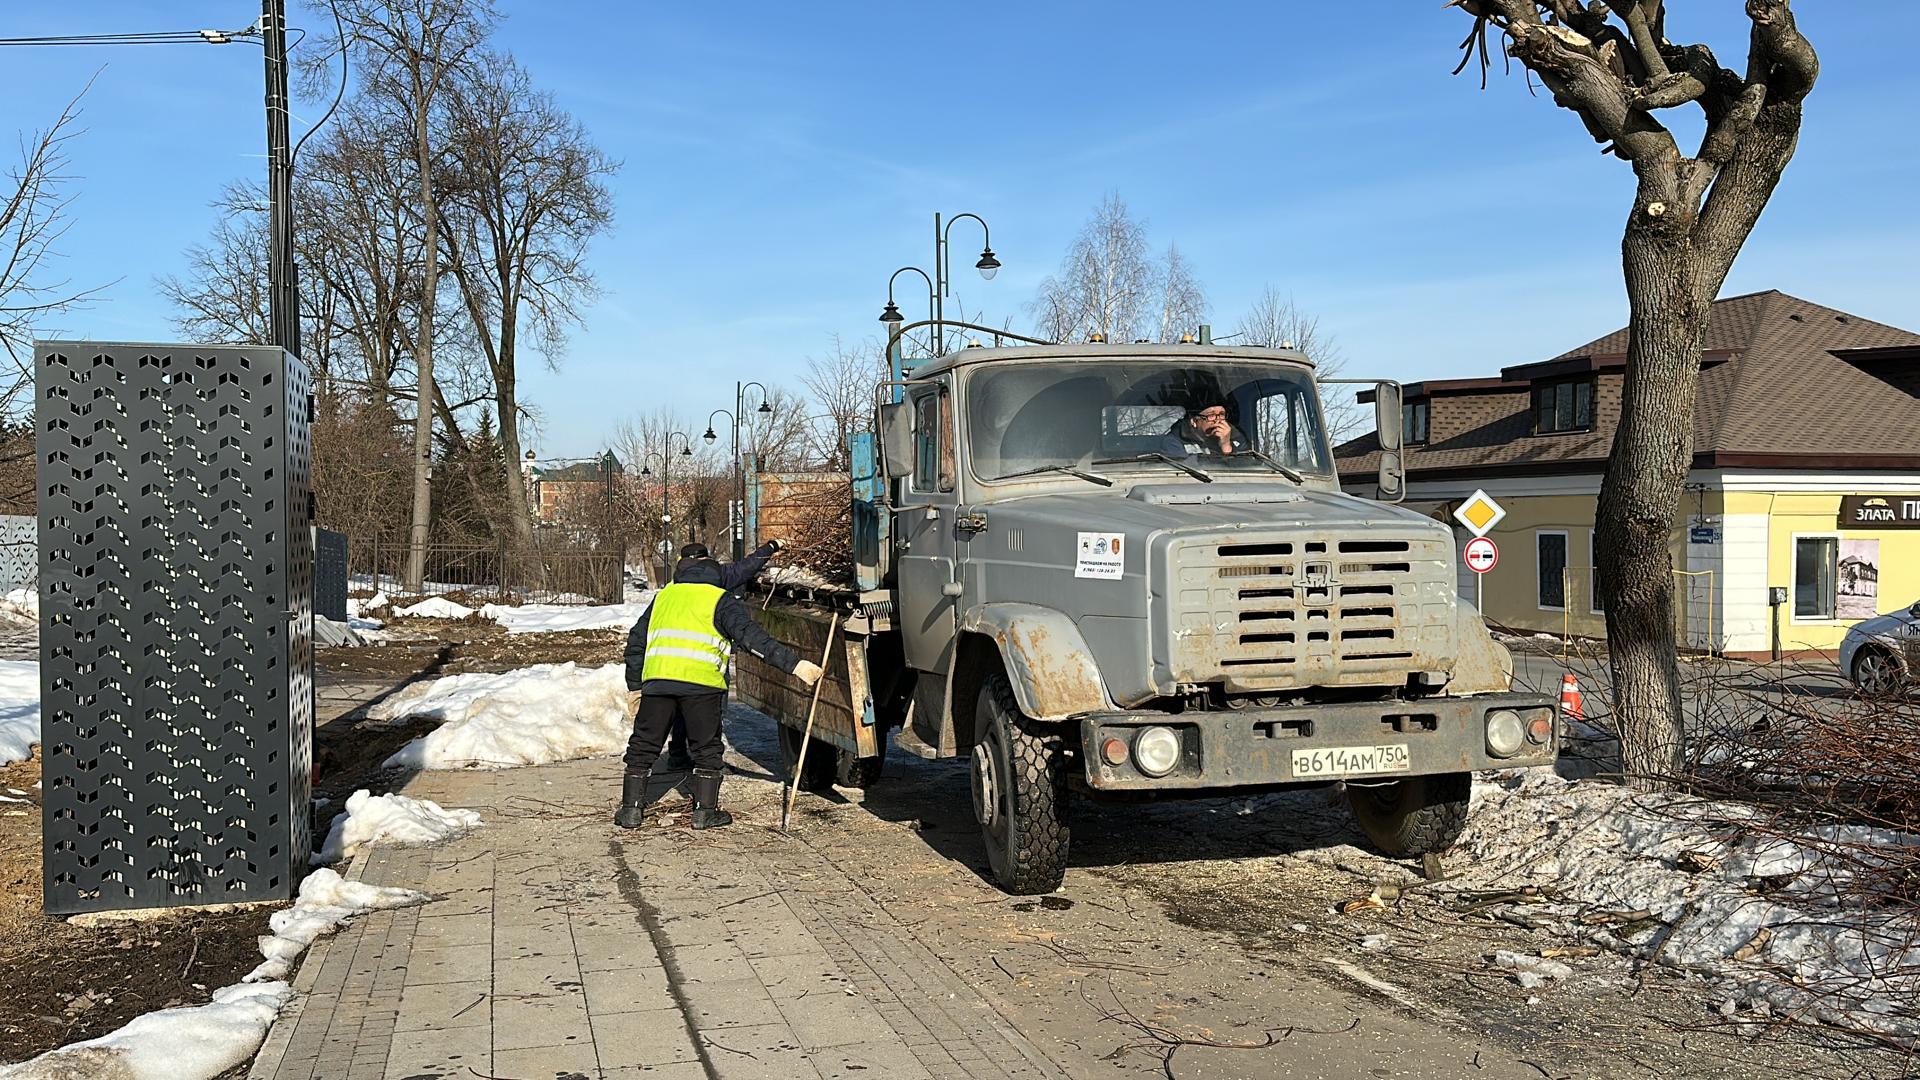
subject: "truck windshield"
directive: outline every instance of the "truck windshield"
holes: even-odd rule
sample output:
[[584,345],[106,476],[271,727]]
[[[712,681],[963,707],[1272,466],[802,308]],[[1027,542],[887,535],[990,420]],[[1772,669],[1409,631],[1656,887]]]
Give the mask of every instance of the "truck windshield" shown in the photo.
[[1274,463],[1302,474],[1328,474],[1330,461],[1316,391],[1306,371],[1275,363],[1218,361],[1172,362],[1160,359],[1022,364],[976,370],[970,382],[968,411],[971,467],[980,480],[992,480],[1055,466],[1085,466],[1094,461],[1139,457],[1138,468],[1155,468],[1161,454],[1213,471],[1275,475]]

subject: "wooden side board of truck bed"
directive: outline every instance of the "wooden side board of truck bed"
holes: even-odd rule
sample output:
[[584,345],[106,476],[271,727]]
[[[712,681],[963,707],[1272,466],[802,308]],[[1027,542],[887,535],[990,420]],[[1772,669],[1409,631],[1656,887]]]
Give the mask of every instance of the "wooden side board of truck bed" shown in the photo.
[[[843,620],[836,634],[838,638],[825,670],[813,726],[813,737],[863,758],[878,756],[884,747],[875,724],[876,713],[867,664],[868,637],[858,619],[851,630]],[[737,698],[796,730],[805,728],[812,691],[793,678],[743,651],[735,653],[736,673],[734,685]],[[755,617],[774,638],[793,648],[804,658],[819,663],[832,619],[831,612],[793,606],[773,606],[754,610]]]

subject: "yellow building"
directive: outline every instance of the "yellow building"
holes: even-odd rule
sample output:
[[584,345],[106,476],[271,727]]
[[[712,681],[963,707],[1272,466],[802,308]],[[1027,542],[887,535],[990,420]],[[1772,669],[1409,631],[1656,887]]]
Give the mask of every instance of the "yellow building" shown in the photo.
[[[1693,466],[1671,536],[1681,639],[1689,647],[1758,658],[1780,645],[1787,654],[1833,651],[1853,622],[1920,601],[1920,335],[1768,290],[1715,303],[1702,351]],[[1605,637],[1593,568],[1595,503],[1620,410],[1627,332],[1622,329],[1546,361],[1507,368],[1496,378],[1431,381],[1406,387],[1403,429],[1409,475],[1407,505],[1444,520],[1476,490],[1483,490],[1507,511],[1489,534],[1499,547],[1498,564],[1480,579],[1461,566],[1461,595],[1480,600],[1490,622],[1518,631]],[[1341,476],[1355,490],[1371,486],[1377,440],[1369,435],[1338,448]]]

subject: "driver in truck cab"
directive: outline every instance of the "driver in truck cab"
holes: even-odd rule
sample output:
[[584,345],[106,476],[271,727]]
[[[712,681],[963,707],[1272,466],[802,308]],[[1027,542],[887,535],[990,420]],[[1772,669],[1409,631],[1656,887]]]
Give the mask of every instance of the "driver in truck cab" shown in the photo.
[[1173,425],[1163,441],[1162,453],[1172,457],[1183,458],[1195,455],[1215,455],[1230,456],[1250,449],[1250,444],[1245,434],[1231,423],[1227,406],[1217,403],[1210,404],[1200,403],[1189,409],[1187,416]]

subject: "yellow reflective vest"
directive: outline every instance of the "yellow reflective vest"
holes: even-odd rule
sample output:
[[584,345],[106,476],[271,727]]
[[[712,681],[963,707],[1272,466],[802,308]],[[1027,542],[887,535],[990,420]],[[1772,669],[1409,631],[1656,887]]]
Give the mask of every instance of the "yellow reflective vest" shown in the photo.
[[732,644],[715,628],[714,613],[725,591],[717,586],[695,583],[668,584],[655,597],[648,626],[642,681],[661,679],[725,689]]

